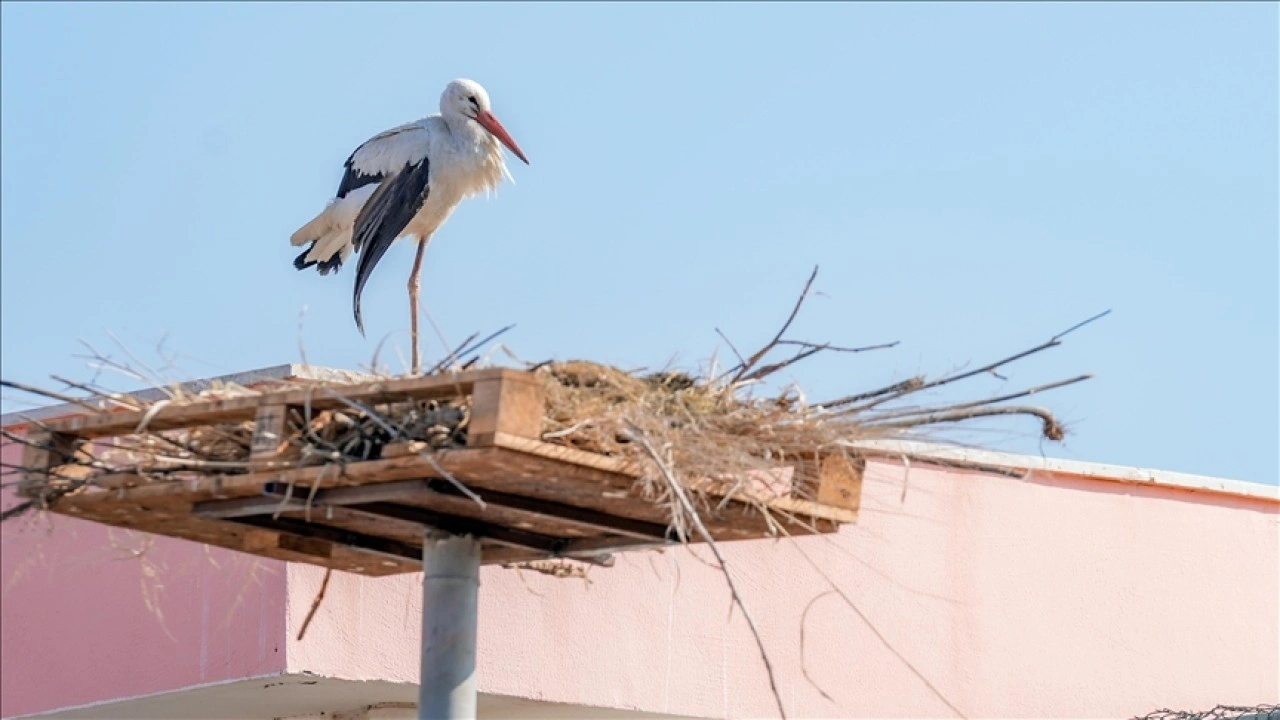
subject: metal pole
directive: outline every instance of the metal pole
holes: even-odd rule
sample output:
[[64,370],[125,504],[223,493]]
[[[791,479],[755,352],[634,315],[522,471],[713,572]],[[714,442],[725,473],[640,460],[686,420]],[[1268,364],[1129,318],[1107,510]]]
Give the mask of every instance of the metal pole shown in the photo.
[[418,716],[420,720],[474,720],[476,716],[476,695],[475,678],[479,571],[481,555],[479,542],[471,536],[459,536],[429,529],[423,546],[424,590],[420,682]]

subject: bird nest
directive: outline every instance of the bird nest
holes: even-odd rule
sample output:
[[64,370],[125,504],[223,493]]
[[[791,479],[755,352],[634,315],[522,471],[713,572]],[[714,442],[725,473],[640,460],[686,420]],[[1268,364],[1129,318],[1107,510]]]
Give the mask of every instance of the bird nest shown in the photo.
[[[918,435],[929,428],[991,416],[1022,415],[1035,419],[1045,439],[1062,440],[1064,427],[1049,410],[1012,401],[1089,378],[1084,375],[1004,395],[942,405],[910,404],[912,399],[930,389],[991,373],[1011,363],[1057,345],[1083,322],[1039,345],[978,368],[931,379],[922,376],[821,402],[809,402],[794,385],[766,394],[757,390],[779,372],[819,353],[855,353],[892,347],[897,343],[854,348],[791,340],[785,337],[815,279],[811,277],[785,324],[768,343],[727,369],[711,367],[704,372],[632,372],[588,361],[548,362],[527,366],[543,388],[542,442],[627,460],[640,469],[642,496],[670,506],[673,527],[688,527],[673,482],[700,499],[710,478],[722,499],[725,483],[766,482],[783,466],[790,468],[789,485],[802,497],[819,460],[834,455],[853,457],[866,440]],[[231,384],[213,385],[190,397],[177,388],[168,398],[149,402],[94,386],[58,379],[88,395],[76,396],[10,382],[3,384],[81,406],[86,412],[101,413],[123,408],[146,413],[140,427],[130,435],[74,448],[41,447],[62,455],[57,473],[10,465],[4,472],[23,476],[19,488],[28,501],[5,512],[5,518],[53,503],[61,496],[95,484],[96,478],[130,472],[147,482],[166,482],[192,472],[232,475],[252,472],[255,422],[220,423],[168,430],[147,428],[146,417],[171,403],[251,396],[279,389],[280,383],[247,387]],[[435,451],[467,447],[472,399],[461,394],[455,398],[368,404],[347,401],[339,408],[314,410],[306,405],[289,409],[281,451],[274,457],[274,467],[299,467],[376,460],[390,444],[416,441]],[[441,375],[476,365],[475,346],[460,347],[433,370]],[[31,439],[5,431],[9,440],[30,445]],[[313,383],[327,392],[341,392],[341,385]],[[97,353],[99,362],[118,363]]]

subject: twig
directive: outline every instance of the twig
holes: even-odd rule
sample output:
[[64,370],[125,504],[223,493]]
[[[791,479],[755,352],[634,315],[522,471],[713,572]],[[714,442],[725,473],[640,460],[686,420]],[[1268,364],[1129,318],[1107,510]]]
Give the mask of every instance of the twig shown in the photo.
[[960,718],[967,717],[939,691],[922,673],[885,638],[858,606],[803,549],[798,542],[793,544],[796,549],[815,570],[859,617],[888,650],[892,653],[940,700]]
[[738,367],[746,364],[746,361],[734,344],[717,326],[714,330],[726,343],[737,359],[739,364]]
[[386,342],[394,332],[389,332],[384,334],[375,347],[371,360],[370,367],[370,374],[376,375],[380,374],[378,367],[380,354]]
[[951,422],[956,422],[983,417],[1005,415],[1029,415],[1037,417],[1043,421],[1042,435],[1049,440],[1060,441],[1065,437],[1065,431],[1057,419],[1046,409],[1034,406],[1002,406],[991,408],[977,408],[955,411],[943,411],[887,423],[873,423],[872,426],[899,429]]
[[6,387],[55,400],[61,402],[75,405],[97,413],[103,409],[81,399],[53,391],[46,390],[14,381],[0,380],[0,386]]
[[301,641],[320,605],[325,595],[332,571],[332,568],[326,568],[322,583],[300,628],[296,640]]
[[1053,340],[1057,340],[1076,330],[1089,324],[1110,314],[1112,312],[1111,308],[1106,310],[1078,323],[1059,333],[1052,338]]
[[742,612],[753,635],[766,668],[771,689],[781,718],[786,719],[786,713],[775,678],[775,674],[760,634],[737,589],[726,562],[715,541],[703,523],[693,504],[667,464],[659,455],[647,438],[636,424],[627,419],[627,424],[631,435],[651,458],[668,484],[671,490],[698,533],[707,544],[717,561],[729,587],[733,600]]
[[879,423],[884,420],[928,414],[945,411],[949,412],[990,405],[1010,400],[1024,397],[1078,383],[1093,378],[1092,374],[1086,374],[1045,384],[1017,392],[976,401],[948,405],[944,407],[904,409],[876,414],[871,422]]
[[[180,458],[153,454],[149,454],[148,459],[157,462],[165,464],[180,465],[187,469],[226,470],[247,470],[249,466],[249,461],[223,461],[207,460],[196,458]],[[287,466],[287,463],[267,464],[264,468],[279,467]],[[140,446],[136,451],[145,451]]]
[[794,321],[804,301],[808,297],[810,290],[818,272],[818,266],[815,266],[792,310],[788,318],[771,341],[755,353],[737,368],[732,369],[727,372],[737,372],[730,381],[731,384],[738,382],[770,351],[778,345],[786,331]]
[[818,353],[827,350],[838,352],[854,353],[872,350],[892,348],[899,344],[899,341],[857,348],[846,348],[838,347],[827,344],[816,344],[794,341],[779,341],[775,345],[799,345],[806,348],[787,360],[763,366],[746,376],[742,380],[758,380]]
[[479,333],[474,333],[464,340],[456,349],[449,353],[425,374],[429,375],[434,374],[443,370],[452,363],[459,360],[475,350],[499,337],[514,328],[515,324],[510,324],[477,341],[473,342]]
[[298,333],[298,346],[299,356],[303,366],[309,368],[310,366],[306,356],[304,337],[304,321],[307,308],[304,304],[299,312],[297,329]]
[[[324,387],[326,393],[355,409],[359,410],[394,437],[407,441],[413,441],[401,428],[397,428],[388,423],[375,411],[334,391],[330,388]],[[444,478],[467,497],[475,502],[482,510],[487,507],[485,502],[474,492],[450,473],[427,451],[421,451],[417,454],[425,460]]]
[[0,435],[12,442],[33,448],[52,452],[62,457],[65,462],[60,464],[84,466],[95,469],[106,469],[106,467],[96,460],[90,459],[88,461],[72,452],[54,445],[36,442],[26,437],[21,436],[4,429],[0,429]]
[[163,377],[132,353],[125,344],[121,341],[110,331],[106,331],[107,336],[113,341],[126,356],[142,369],[152,376],[145,379],[156,387],[164,387],[165,383]]
[[817,348],[823,350],[829,350],[833,352],[848,353],[857,353],[881,349],[887,349],[895,347],[902,341],[894,341],[892,342],[860,347],[844,347],[831,345],[830,343],[813,343],[804,341],[788,340],[779,340],[776,345],[800,346],[806,348]]
[[27,500],[1,512],[0,513],[0,522],[6,521],[10,519],[21,515],[35,506],[35,501],[31,500]]
[[862,456],[882,456],[901,460],[908,469],[912,463],[952,468],[973,470],[1020,479],[1025,477],[1025,471],[983,462],[956,458],[946,458],[924,453],[916,453],[892,448],[882,449],[853,441],[838,444]]
[[801,662],[800,662],[802,673],[807,681],[818,691],[823,698],[834,704],[838,704],[810,675],[805,662],[805,656],[804,652],[805,644],[805,635],[806,621],[809,613],[815,604],[824,597],[835,594],[835,590],[830,590],[813,598],[806,606],[801,616],[800,623],[800,646]]
[[152,385],[158,390],[173,398],[173,393],[161,383],[155,382],[128,365],[115,360],[103,354],[87,341],[79,337],[77,341],[93,354],[89,356],[79,355],[74,356],[87,360],[96,361],[97,365],[90,363],[89,367],[99,370],[106,369],[112,369],[126,376]]
[[[890,401],[909,393],[935,388],[985,373],[991,373],[1003,366],[1037,353],[1061,345],[1061,339],[1068,334],[1085,326],[1109,314],[1111,310],[1107,310],[1072,326],[1066,330],[1055,335],[1047,341],[1036,346],[973,370],[946,376],[930,382],[923,382],[916,386],[890,392],[878,392],[874,394],[878,399],[857,407],[854,411],[861,412]],[[828,407],[838,407],[857,402],[859,396],[850,396],[824,404]]]
[[468,354],[476,351],[482,347],[515,328],[516,324],[510,324],[471,344],[469,346],[460,350],[455,353],[455,360],[460,359]]
[[447,353],[444,358],[425,373],[427,375],[434,374],[443,368],[448,366],[454,359],[462,349],[464,347],[478,336],[478,333],[473,333],[466,338],[453,350]]
[[923,376],[916,376],[903,381],[871,391],[850,395],[825,403],[826,407],[833,408],[840,407],[889,394],[904,394],[918,390],[924,386],[925,380]]
[[50,376],[54,380],[63,383],[69,387],[81,390],[92,394],[94,398],[111,402],[122,408],[135,411],[141,409],[140,405],[123,400],[124,395],[94,387],[90,385],[76,382],[55,374]]

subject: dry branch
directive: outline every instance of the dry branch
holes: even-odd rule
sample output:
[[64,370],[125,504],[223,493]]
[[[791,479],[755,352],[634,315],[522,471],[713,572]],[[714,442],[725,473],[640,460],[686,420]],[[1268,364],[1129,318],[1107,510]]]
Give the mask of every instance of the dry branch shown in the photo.
[[733,579],[727,563],[710,533],[701,519],[696,508],[689,498],[682,483],[677,480],[668,462],[661,457],[639,428],[633,424],[630,428],[633,435],[661,473],[673,495],[677,498],[680,507],[690,523],[708,546],[715,558],[725,578],[734,602],[742,612],[760,652],[762,660],[765,665],[771,690],[781,718],[787,717],[775,676],[775,672],[759,631],[752,616],[747,609]]

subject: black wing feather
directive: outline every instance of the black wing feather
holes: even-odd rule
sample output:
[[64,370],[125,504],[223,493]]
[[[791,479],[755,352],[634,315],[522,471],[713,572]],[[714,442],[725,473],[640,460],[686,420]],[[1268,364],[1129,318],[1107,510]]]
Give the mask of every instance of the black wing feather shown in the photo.
[[383,182],[363,206],[354,223],[352,241],[354,249],[360,254],[353,298],[354,317],[358,328],[364,335],[360,303],[362,291],[374,267],[424,204],[429,192],[429,160],[425,158],[418,163],[409,165]]
[[377,173],[367,174],[353,167],[354,154],[361,149],[357,148],[344,163],[344,173],[335,196],[339,199],[345,198],[349,193],[367,185],[374,183],[382,182],[386,177],[385,173]]

